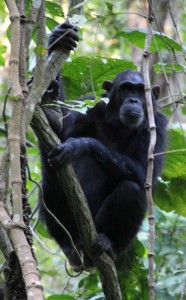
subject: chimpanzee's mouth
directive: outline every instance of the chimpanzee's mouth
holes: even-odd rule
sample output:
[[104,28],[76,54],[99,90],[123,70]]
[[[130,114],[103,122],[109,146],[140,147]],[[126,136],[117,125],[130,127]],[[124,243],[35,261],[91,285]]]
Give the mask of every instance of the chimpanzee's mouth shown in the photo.
[[139,118],[142,116],[140,114],[135,112],[130,112],[132,113],[128,113],[127,112],[126,117]]
[[120,114],[120,119],[122,123],[126,125],[131,127],[135,127],[139,126],[142,122],[143,120],[143,116],[140,114],[136,112],[127,112],[127,113],[125,112],[124,114]]
[[141,114],[140,114],[136,112],[126,112],[128,113],[121,114],[121,118],[122,116],[124,119],[128,119],[131,120],[129,119],[133,120],[141,118]]

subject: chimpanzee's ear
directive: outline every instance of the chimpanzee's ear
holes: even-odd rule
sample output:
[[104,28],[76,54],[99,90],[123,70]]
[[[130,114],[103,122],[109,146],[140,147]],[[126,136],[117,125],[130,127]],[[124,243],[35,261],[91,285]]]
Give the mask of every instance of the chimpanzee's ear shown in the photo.
[[112,88],[113,84],[112,81],[107,80],[103,82],[102,88],[107,91],[109,92]]
[[156,99],[156,101],[159,97],[160,93],[160,86],[158,85],[153,87],[152,88],[152,92],[154,95]]

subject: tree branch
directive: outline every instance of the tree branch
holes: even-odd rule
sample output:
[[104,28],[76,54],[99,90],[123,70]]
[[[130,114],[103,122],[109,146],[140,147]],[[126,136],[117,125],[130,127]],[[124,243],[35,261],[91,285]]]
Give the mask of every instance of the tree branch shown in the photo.
[[[34,74],[33,81],[30,92],[27,99],[26,110],[26,127],[30,124],[34,112],[35,106],[39,102],[41,98],[43,93],[43,89],[49,88],[42,85],[45,81],[45,76],[46,72],[45,68],[46,60],[46,47],[45,20],[45,0],[41,0],[41,5],[39,11],[38,21],[37,38],[37,46],[41,46],[41,50],[39,54],[38,55],[37,53],[35,70]],[[59,68],[58,71],[59,73]]]
[[20,16],[15,2],[5,0],[10,13],[11,27],[12,31],[11,40],[11,50],[9,64],[9,74],[11,87],[12,91],[12,95],[14,100],[13,105],[13,111],[10,124],[9,134],[8,136],[10,152],[10,164],[11,174],[10,179],[12,190],[13,213],[16,218],[20,221],[22,221],[22,181],[21,177],[20,156],[20,134],[21,118],[23,102],[23,96],[22,91],[19,80],[19,64],[20,42]]
[[[38,2],[34,1],[32,2],[32,6],[29,17],[28,16],[28,21],[26,31],[26,42],[25,44],[27,50],[29,47],[32,36],[34,29],[35,24],[38,16],[41,5],[41,2],[37,1]],[[27,58],[28,56],[28,51],[27,53]]]
[[154,300],[154,255],[155,233],[155,226],[153,206],[152,189],[153,168],[154,164],[154,150],[156,142],[156,127],[155,123],[153,107],[151,91],[151,87],[149,74],[150,58],[150,45],[152,38],[152,33],[151,24],[153,20],[152,2],[149,0],[149,14],[147,26],[147,34],[145,43],[145,47],[143,57],[144,57],[143,62],[143,71],[145,86],[145,92],[147,107],[149,126],[150,137],[150,141],[148,153],[148,167],[147,171],[146,184],[145,184],[148,207],[149,233],[149,251],[148,255],[149,261],[149,300]]
[[[122,299],[117,277],[117,271],[114,264],[112,260],[108,255],[104,253],[100,257],[96,258],[92,255],[91,250],[91,244],[95,239],[97,235],[93,220],[84,195],[79,183],[77,179],[71,166],[69,165],[58,170],[59,183],[64,189],[67,195],[69,202],[70,207],[73,213],[85,248],[87,252],[91,259],[97,267],[100,273],[100,277],[102,282],[102,286],[107,300],[120,300]],[[60,143],[60,141],[50,127],[46,118],[40,107],[37,105],[33,119],[31,125],[37,136],[40,141],[46,150],[46,151],[50,151]]]
[[83,10],[84,0],[81,1],[83,2],[81,2],[78,0],[70,0],[69,2],[68,17],[70,17],[74,14],[82,15],[83,14]]
[[26,289],[27,293],[27,300],[43,300],[42,291],[42,287],[40,281],[39,274],[37,270],[36,262],[33,258],[30,247],[26,239],[24,232],[24,227],[23,223],[13,222],[10,218],[5,209],[4,204],[0,201],[0,222],[2,226],[7,233],[11,241],[20,264],[22,271]]
[[[16,2],[9,0],[5,0],[10,13],[11,27],[11,49],[9,65],[9,74],[12,93],[13,105],[13,110],[10,122],[10,125],[8,137],[10,153],[10,182],[12,191],[13,216],[12,220],[6,211],[3,202],[0,203],[0,222],[9,237],[20,264],[26,288],[27,295],[27,299],[31,300],[35,299],[39,300],[43,300],[41,285],[39,279],[39,275],[37,270],[36,263],[32,255],[31,249],[24,234],[25,226],[23,222],[22,191],[21,165],[20,160],[21,129],[23,128],[24,98],[22,90],[26,91],[25,84],[26,63],[26,58],[24,55],[22,61],[20,61],[20,39],[25,37],[25,31],[20,29],[20,16]],[[24,1],[17,1],[21,12],[24,11]],[[23,140],[25,139],[24,134],[22,134]],[[19,36],[21,32],[23,36]],[[22,46],[24,48],[23,43]]]

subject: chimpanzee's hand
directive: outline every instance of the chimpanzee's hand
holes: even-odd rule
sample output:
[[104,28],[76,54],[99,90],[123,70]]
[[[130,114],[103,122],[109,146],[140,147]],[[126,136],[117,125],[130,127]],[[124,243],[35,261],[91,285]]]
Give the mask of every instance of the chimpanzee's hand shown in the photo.
[[65,141],[66,142],[60,144],[53,150],[49,153],[49,157],[48,161],[50,165],[54,168],[58,168],[71,162],[77,159],[84,153],[88,151],[89,151],[89,138],[69,138],[69,139]]
[[94,257],[98,257],[104,252],[106,252],[113,260],[115,257],[115,253],[113,248],[113,244],[109,238],[103,233],[99,233],[95,239],[92,243],[91,245],[91,249],[92,255],[96,256]]
[[77,47],[77,43],[75,43],[79,41],[79,38],[77,34],[78,30],[77,27],[74,26],[69,23],[71,22],[66,21],[66,22],[58,26],[52,31],[50,36],[49,39],[49,47],[48,49],[49,55],[53,50],[58,49],[74,50],[75,47]]

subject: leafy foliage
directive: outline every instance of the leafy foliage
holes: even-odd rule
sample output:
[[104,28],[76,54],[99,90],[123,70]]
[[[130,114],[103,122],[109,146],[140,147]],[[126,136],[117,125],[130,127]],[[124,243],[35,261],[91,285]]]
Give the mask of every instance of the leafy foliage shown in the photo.
[[158,209],[157,208],[155,212],[156,218],[156,227],[157,237],[155,251],[156,273],[156,282],[157,286],[156,291],[157,299],[180,299],[180,295],[182,291],[183,287],[183,283],[185,279],[185,275],[186,269],[184,268],[186,261],[185,254],[186,248],[186,244],[185,225],[186,219],[172,212],[167,213]]
[[137,299],[142,300],[148,300],[148,270],[145,266],[142,260],[146,252],[144,245],[138,240],[136,240],[128,251],[117,260],[116,264],[118,272],[119,280],[122,293],[124,299],[129,300],[133,300]]

